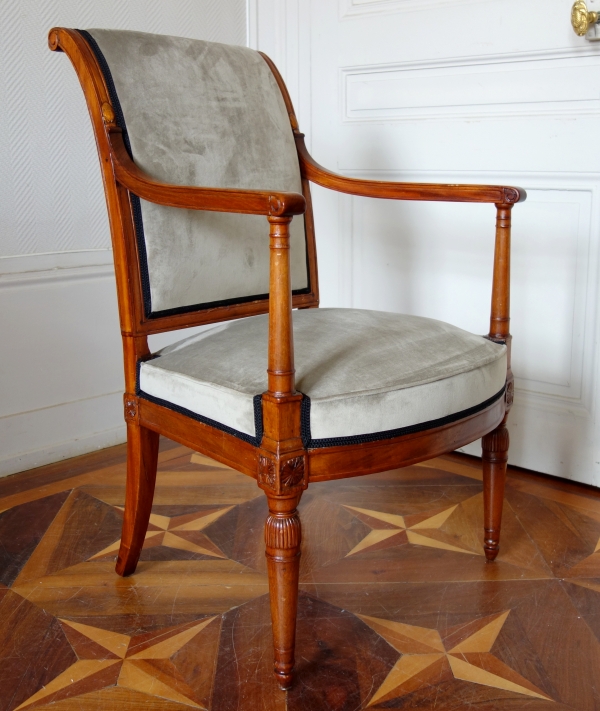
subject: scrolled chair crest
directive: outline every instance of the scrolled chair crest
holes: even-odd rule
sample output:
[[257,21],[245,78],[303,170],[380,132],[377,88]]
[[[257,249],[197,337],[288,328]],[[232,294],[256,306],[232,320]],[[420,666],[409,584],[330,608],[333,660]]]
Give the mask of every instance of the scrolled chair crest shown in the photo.
[[59,49],[60,40],[59,37],[59,33],[57,29],[53,28],[49,33],[48,38],[48,45],[51,50],[55,51]]

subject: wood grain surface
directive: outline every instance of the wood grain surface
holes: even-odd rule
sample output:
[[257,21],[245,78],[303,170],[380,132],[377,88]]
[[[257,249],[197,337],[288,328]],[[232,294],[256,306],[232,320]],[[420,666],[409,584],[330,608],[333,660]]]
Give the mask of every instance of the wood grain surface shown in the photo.
[[523,709],[593,711],[599,707],[597,679],[600,662],[600,493],[589,488],[509,468],[505,492],[501,550],[494,565],[486,564],[482,549],[483,523],[481,463],[455,454],[418,465],[364,477],[310,485],[298,507],[303,532],[296,646],[296,679],[290,691],[281,693],[272,672],[272,642],[263,528],[268,501],[253,480],[188,449],[162,439],[152,514],[136,576],[120,579],[114,571],[123,513],[126,453],[119,447],[11,477],[2,482],[0,505],[0,710],[41,709],[56,711],[184,711],[193,707],[213,711],[357,711],[361,709]]

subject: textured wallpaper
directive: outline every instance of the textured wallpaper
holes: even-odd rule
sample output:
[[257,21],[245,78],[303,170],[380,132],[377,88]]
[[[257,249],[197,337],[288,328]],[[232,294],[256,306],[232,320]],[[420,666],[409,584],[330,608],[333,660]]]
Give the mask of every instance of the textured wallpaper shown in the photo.
[[64,251],[108,248],[110,240],[99,167],[90,123],[82,92],[66,55],[50,52],[47,46],[47,31],[55,25],[79,28],[102,27],[161,33],[246,45],[246,0],[0,0],[0,22],[5,40],[0,47],[0,234],[0,257]]

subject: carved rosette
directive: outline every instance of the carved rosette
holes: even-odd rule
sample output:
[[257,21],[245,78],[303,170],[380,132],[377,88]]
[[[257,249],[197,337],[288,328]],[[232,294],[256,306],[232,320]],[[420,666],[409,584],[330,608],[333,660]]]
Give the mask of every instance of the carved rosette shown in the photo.
[[125,393],[124,398],[124,417],[127,422],[138,422],[138,401],[137,397]]
[[281,467],[280,474],[280,479],[282,491],[286,491],[295,488],[303,483],[305,471],[305,463],[303,455],[285,461]]
[[302,455],[283,460],[277,461],[261,454],[258,463],[258,483],[262,488],[266,488],[279,495],[289,493],[299,489],[306,489],[308,484],[306,474],[305,457]]
[[276,465],[274,461],[264,456],[260,456],[259,458],[258,481],[259,485],[275,490],[277,481],[276,472]]
[[504,187],[503,191],[505,203],[512,204],[517,203],[521,197],[519,191],[514,188],[510,187]]
[[279,550],[287,550],[296,549],[300,546],[301,540],[301,526],[300,519],[296,511],[289,514],[270,514],[267,519],[265,525],[265,543],[268,548]]
[[509,433],[507,427],[503,425],[492,432],[486,435],[482,439],[482,448],[484,453],[507,453],[509,448]]

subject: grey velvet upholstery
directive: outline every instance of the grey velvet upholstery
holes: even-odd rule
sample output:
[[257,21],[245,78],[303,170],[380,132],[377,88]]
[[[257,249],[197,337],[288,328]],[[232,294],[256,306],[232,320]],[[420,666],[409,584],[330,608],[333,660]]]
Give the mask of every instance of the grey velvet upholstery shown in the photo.
[[[349,309],[314,309],[294,312],[294,341],[297,390],[310,398],[310,431],[313,440],[365,435],[416,425],[447,417],[480,405],[500,392],[506,380],[506,347],[436,320],[384,312]],[[247,435],[256,436],[253,397],[267,391],[267,362],[268,318],[265,314],[219,325],[164,349],[157,358],[141,364],[139,383],[142,392],[212,420]]]
[[[166,182],[183,185],[302,192],[298,159],[288,116],[280,90],[265,60],[256,52],[247,48],[182,38],[125,31],[96,29],[88,30],[106,59],[123,113],[135,163],[152,176]],[[232,300],[269,293],[268,223],[266,217],[182,210],[140,201],[146,247],[152,312],[156,313],[188,306]],[[304,222],[302,215],[291,222],[292,287],[296,291],[308,287]]]

